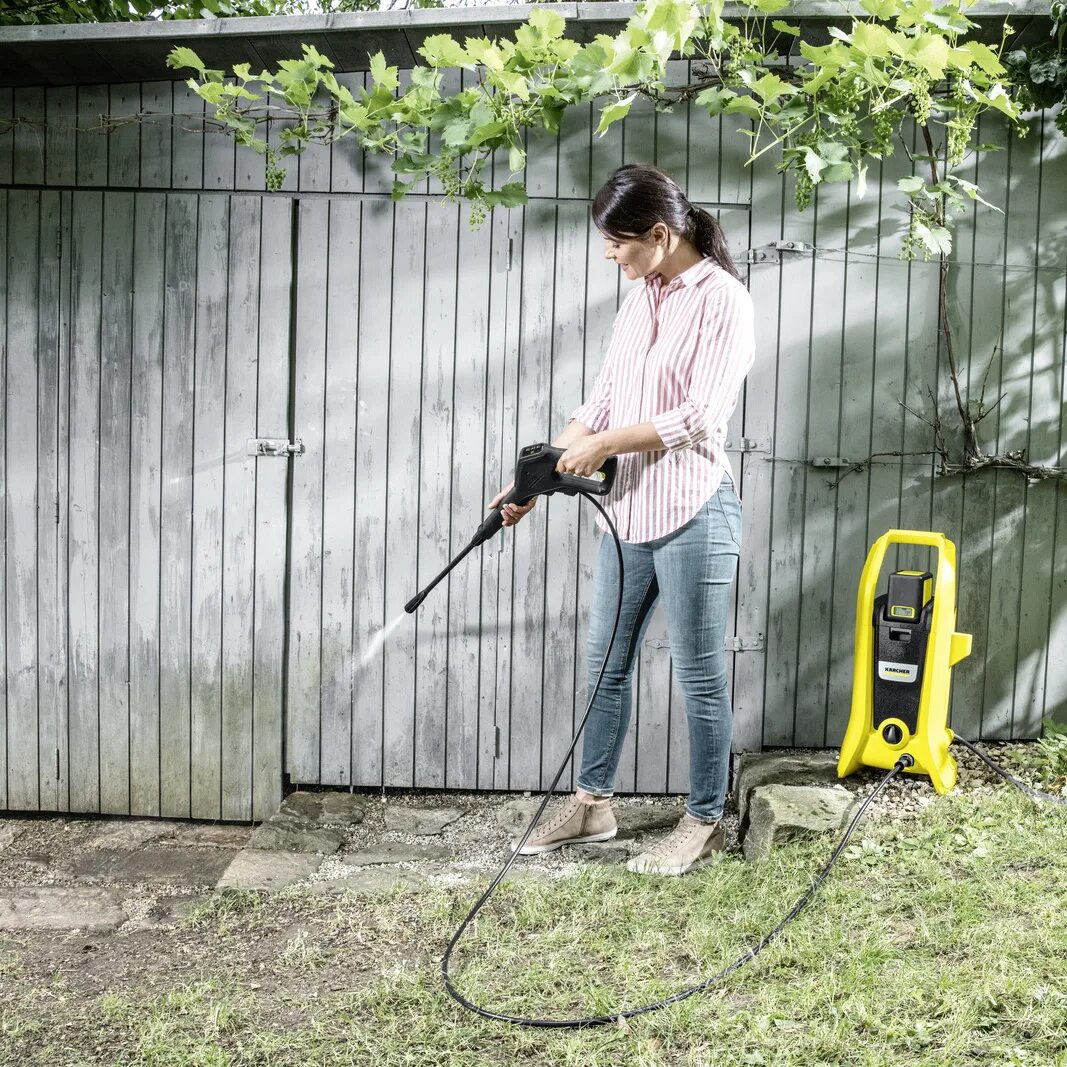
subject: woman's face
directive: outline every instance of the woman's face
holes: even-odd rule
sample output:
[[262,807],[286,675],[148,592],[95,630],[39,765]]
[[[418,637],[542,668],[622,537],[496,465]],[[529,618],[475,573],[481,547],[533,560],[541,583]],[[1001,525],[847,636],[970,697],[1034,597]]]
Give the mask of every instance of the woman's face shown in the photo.
[[657,269],[665,257],[669,246],[670,232],[664,223],[657,223],[645,237],[619,238],[605,236],[605,258],[618,264],[627,278],[633,280],[643,277]]

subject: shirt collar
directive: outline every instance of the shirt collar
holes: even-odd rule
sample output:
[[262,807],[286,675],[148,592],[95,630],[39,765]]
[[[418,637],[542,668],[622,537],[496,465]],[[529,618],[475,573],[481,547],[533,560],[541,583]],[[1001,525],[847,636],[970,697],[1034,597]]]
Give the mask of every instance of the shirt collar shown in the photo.
[[[718,264],[710,257],[705,257],[679,274],[668,285],[677,282],[679,286],[688,286],[696,284],[710,274]],[[653,272],[645,278],[646,286],[663,286],[663,276],[658,272]]]

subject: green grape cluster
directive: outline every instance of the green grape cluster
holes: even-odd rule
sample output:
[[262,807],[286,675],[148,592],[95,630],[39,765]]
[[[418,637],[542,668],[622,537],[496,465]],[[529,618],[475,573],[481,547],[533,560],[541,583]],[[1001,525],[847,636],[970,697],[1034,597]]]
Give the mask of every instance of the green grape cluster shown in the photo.
[[865,94],[862,87],[862,79],[854,78],[836,84],[828,95],[826,105],[838,118],[841,132],[845,137],[855,133],[857,128],[856,114]]
[[[795,187],[794,192],[797,209],[802,212],[810,205],[814,183],[801,155],[794,168],[795,180]],[[794,142],[799,146],[806,145],[814,149],[818,142],[818,132],[811,132],[797,137]]]
[[281,189],[286,174],[285,170],[278,165],[279,156],[273,151],[268,149],[266,156],[266,169],[265,176],[266,188],[270,191],[275,192]]
[[969,98],[963,90],[962,79],[953,79],[949,94],[949,99],[955,109],[955,115],[946,122],[947,133],[948,161],[950,167],[959,164],[965,156],[978,111],[978,105]]
[[483,224],[487,216],[487,207],[483,199],[478,199],[471,202],[469,220],[471,229],[477,229]]
[[918,125],[924,126],[928,123],[931,109],[930,84],[930,75],[923,68],[914,68],[908,76],[913,88],[908,103]]
[[893,133],[903,116],[903,112],[895,108],[886,108],[873,114],[874,135],[877,148],[885,156],[891,156],[896,148],[893,142]]

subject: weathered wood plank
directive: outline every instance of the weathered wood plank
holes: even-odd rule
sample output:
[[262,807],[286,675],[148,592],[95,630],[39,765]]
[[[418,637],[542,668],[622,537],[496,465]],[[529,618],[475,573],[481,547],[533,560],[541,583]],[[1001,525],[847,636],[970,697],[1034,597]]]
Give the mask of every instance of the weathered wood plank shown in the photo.
[[[1062,261],[1056,264],[1056,248],[1062,248],[1067,229],[1061,206],[1067,183],[1067,145],[1048,110],[1029,133],[1040,156],[1035,267],[1033,279],[1035,306],[1030,371],[1027,452],[1032,462],[1063,466],[1064,358],[1067,310],[1067,290]],[[1057,505],[1060,491],[1052,481],[1027,487],[1018,639],[1015,663],[1016,688],[1013,733],[1017,738],[1039,736],[1042,717],[1056,709],[1049,705],[1047,683],[1050,665],[1052,616],[1052,591],[1067,572],[1067,555],[1061,543],[1057,552]],[[1010,271],[1009,289],[1029,278],[1025,256],[1013,253],[1009,264],[1023,269]]]
[[[286,468],[284,464],[269,459],[257,460],[255,476],[255,567],[252,741],[252,820],[263,820],[274,812],[282,796],[283,700],[282,670],[285,627],[284,590],[286,562]],[[259,328],[256,436],[285,437],[288,433],[292,264],[292,224],[293,202],[287,198],[260,198],[261,267],[258,306]]]
[[[462,403],[453,408],[449,463],[450,499],[449,558],[463,550],[487,513],[484,487],[487,433],[487,385],[492,357],[488,351],[490,298],[494,257],[492,253],[493,219],[472,230],[468,206],[458,210],[458,246],[456,283],[454,396]],[[483,765],[490,773],[494,754],[491,713],[487,725],[480,722],[482,703],[480,689],[482,655],[489,655],[494,635],[478,612],[483,586],[496,578],[494,544],[484,546],[477,557],[453,571],[449,578],[447,703],[448,711],[445,740],[445,787],[477,789]]]
[[[420,519],[417,500],[419,479],[420,389],[419,367],[425,314],[426,203],[411,201],[398,204],[395,210],[391,343],[389,349],[390,377],[387,475],[389,491],[386,512],[386,542],[387,560],[384,603],[386,620],[392,619],[413,594],[412,577],[416,575]],[[422,608],[415,616],[415,640],[398,638],[384,648],[385,691],[384,760],[385,785],[415,785],[414,743],[415,721],[416,649],[419,635],[426,623]]]
[[167,197],[165,263],[165,307],[163,348],[162,467],[160,575],[160,814],[167,817],[191,817],[190,744],[190,697],[192,526],[195,319],[196,314],[198,199],[191,194],[172,194]]
[[65,586],[60,584],[60,551],[66,551],[59,538],[59,475],[61,418],[59,402],[62,368],[65,357],[62,302],[64,293],[63,224],[61,193],[46,191],[41,193],[37,389],[37,507],[38,719],[39,806],[41,810],[61,810],[57,768],[61,731],[65,740],[66,722]]
[[18,250],[18,269],[11,270],[7,279],[5,429],[6,470],[4,503],[5,509],[6,580],[5,585],[6,628],[7,754],[7,806],[18,811],[39,808],[41,770],[38,765],[38,624],[37,596],[38,568],[37,490],[38,394],[38,275],[48,234],[42,234],[40,193],[36,191],[11,191],[8,230],[9,249]]
[[163,439],[163,364],[165,285],[164,267],[167,232],[167,200],[163,193],[142,193],[136,197],[134,232],[134,295],[132,315],[133,357],[131,371],[130,448],[130,666],[130,814],[157,817],[160,813],[160,651],[164,636],[160,628],[161,478]]
[[[233,190],[236,186],[237,155],[254,154],[252,150],[243,146],[239,148],[232,133],[228,128],[220,126],[217,120],[212,119],[215,108],[206,106],[203,142],[203,189],[208,190]],[[222,84],[235,84],[235,77],[225,77]]]
[[141,109],[148,116],[140,122],[140,188],[165,188],[171,185],[172,128],[175,124],[174,116],[173,83],[169,81],[154,81],[141,83]]
[[[744,437],[765,442],[771,453],[751,452],[743,456],[738,482],[745,520],[738,576],[736,632],[741,635],[763,635],[766,645],[771,641],[768,595],[768,580],[771,563],[770,513],[774,466],[770,460],[776,449],[773,399],[775,392],[778,343],[777,326],[781,311],[778,272],[764,265],[753,265],[748,272],[748,285],[755,307],[755,363],[747,378],[744,396]],[[766,652],[748,651],[735,657],[733,702],[734,718],[732,745],[734,752],[759,750],[764,740],[764,681],[768,658]],[[748,245],[754,248],[782,238],[783,199],[789,192],[789,182],[774,169],[781,158],[780,149],[769,149],[751,166],[751,211]]]
[[108,160],[108,186],[136,187],[139,183],[141,170],[140,147],[141,120],[127,117],[137,115],[141,108],[141,83],[109,84],[108,114],[112,121],[127,118],[125,122],[112,126],[106,140]]
[[[392,320],[391,280],[394,276],[393,223],[395,209],[390,202],[364,202],[361,219],[359,278],[360,294],[358,352],[354,584],[353,644],[359,659],[354,680],[353,747],[353,781],[360,785],[383,784],[384,676],[384,649],[380,649],[364,665],[363,658],[374,637],[401,607],[385,603],[386,514],[388,491],[386,459],[389,434],[389,393]],[[407,641],[415,626],[406,621],[401,631]]]
[[[780,292],[775,390],[772,492],[765,518],[770,525],[770,615],[767,635],[764,743],[770,746],[794,745],[797,734],[797,718],[809,714],[798,678],[799,645],[801,640],[800,616],[808,585],[814,576],[804,573],[804,538],[803,521],[808,449],[812,311],[816,297],[813,262],[808,256],[784,253],[778,270],[774,266],[753,265],[752,276],[774,275]],[[781,238],[814,244],[815,228],[813,206],[802,212],[795,207],[791,177],[784,180]],[[766,306],[761,299],[756,302],[761,309]],[[753,238],[754,245],[766,243]],[[814,729],[805,728],[809,737]]]
[[177,189],[200,189],[204,187],[205,131],[205,101],[197,95],[184,82],[173,82],[173,121],[171,141],[171,187]]
[[45,116],[45,91],[41,86],[14,89],[14,109],[17,116],[29,121],[14,128],[13,180],[17,184],[40,184],[44,182],[46,135],[41,123]]
[[247,454],[247,439],[256,436],[256,393],[261,245],[259,196],[229,196],[229,242],[227,270],[228,305],[226,327],[224,438],[222,445],[224,477],[222,511],[221,637],[221,818],[237,820],[252,819],[254,611],[255,557],[255,503],[257,459]]
[[199,206],[193,408],[191,650],[191,750],[192,754],[191,811],[194,818],[219,818],[221,793],[222,619],[222,561],[225,449],[225,395],[227,354],[219,340],[227,336],[229,217],[228,197],[204,196]]
[[[14,137],[0,137],[0,184],[7,185],[12,184],[14,147]],[[0,117],[7,119],[13,117],[14,113],[13,102],[15,89],[8,87],[0,89]]]
[[[422,338],[417,529],[417,588],[439,573],[448,564],[451,538],[451,508],[452,437],[459,412],[453,402],[458,322],[456,314],[459,211],[449,206],[435,202],[426,206],[426,244],[430,257],[425,276],[424,319]],[[450,662],[449,625],[451,592],[451,574],[447,585],[438,589],[418,612],[418,644],[416,649],[414,757],[416,785],[439,789],[445,782],[446,759],[445,744],[448,718],[450,714],[448,677]],[[479,551],[459,566],[477,572],[481,561]]]
[[[1039,205],[1041,142],[1040,127],[1023,139],[1009,129],[1007,160],[1007,185],[1004,197],[1004,269],[1001,274],[1003,318],[1002,346],[989,377],[991,383],[1000,381],[996,395],[1005,397],[988,418],[998,452],[1008,452],[1028,445],[1028,422],[1031,418],[1032,362],[1036,316],[1036,277],[1031,271],[1011,271],[1009,264],[1033,265],[1037,260],[1040,232]],[[1014,736],[1015,689],[1029,494],[1025,480],[1013,471],[1002,470],[995,472],[993,541],[982,721],[982,736],[1007,739]]]
[[353,597],[355,506],[355,457],[358,420],[357,401],[357,372],[359,352],[360,252],[361,203],[340,197],[330,200],[323,459],[322,646],[321,781],[339,785],[352,782],[354,657],[360,652],[354,645],[353,622]]
[[[804,475],[803,499],[797,518],[803,532],[801,571],[802,590],[798,607],[799,631],[794,742],[799,747],[817,748],[838,741],[827,738],[828,685],[835,565],[835,491],[828,486],[840,472],[834,471],[828,479],[826,469],[809,466]],[[808,460],[837,455],[841,410],[841,367],[842,331],[847,267],[843,256],[815,257],[812,263],[812,306],[810,320],[810,362],[807,393],[807,443],[801,457]],[[817,200],[811,209],[814,224],[813,241],[816,247],[841,248],[846,244],[850,183],[831,183],[817,186]],[[783,399],[787,405],[793,404],[787,392]]]
[[296,269],[297,300],[294,416],[295,432],[304,442],[306,453],[292,461],[292,511],[290,517],[291,542],[287,712],[287,769],[294,782],[316,782],[320,771],[320,746],[322,607],[324,393],[326,378],[327,253],[329,245],[329,201],[322,198],[298,201],[298,247]]
[[77,136],[74,128],[78,118],[77,88],[73,86],[52,87],[47,91],[46,106],[47,125],[45,129],[45,183],[49,185],[75,185],[77,154]]
[[[6,668],[0,680],[0,753],[0,804],[5,810],[9,809],[7,779],[8,766],[7,745],[9,733],[8,710],[8,682]],[[0,305],[3,311],[5,330],[8,319],[7,292],[7,264],[13,259],[12,248],[8,241],[8,223],[11,195],[6,189],[0,189],[0,245],[4,252],[0,265],[0,289],[5,295]],[[7,543],[7,505],[0,508],[0,592],[6,604],[8,556]],[[0,407],[6,427],[8,403],[7,372],[7,347],[5,344],[0,361]],[[0,499],[7,500],[6,448],[0,448]],[[0,661],[6,662],[7,636],[6,609],[0,620]],[[0,177],[7,177],[0,169]]]
[[99,460],[98,456],[100,391],[101,263],[103,196],[98,192],[81,192],[73,200],[70,387],[69,392],[68,492],[69,568],[68,605],[69,649],[69,803],[72,811],[91,812],[100,811],[99,664]]
[[99,519],[100,619],[99,677],[100,783],[101,811],[118,814],[130,813],[130,733],[129,644],[130,561],[129,548],[131,436],[131,360],[133,356],[131,329],[132,290],[134,285],[134,248],[130,222],[134,214],[135,194],[109,192],[104,195],[103,222],[100,378],[100,514]]
[[108,98],[108,87],[104,85],[78,86],[77,172],[77,185],[82,186],[105,186],[108,180],[108,166],[107,139],[105,128],[109,105]]
[[[995,472],[987,471],[963,478],[963,517],[958,549],[958,622],[962,629],[973,634],[972,654],[953,674],[952,728],[966,737],[977,740],[983,732],[982,714],[985,666],[989,637],[989,601],[993,564],[992,533],[995,522]],[[950,273],[969,274],[968,302],[960,306],[959,319],[962,329],[957,351],[962,389],[977,400],[988,367],[986,394],[991,403],[998,396],[999,372],[991,360],[1003,327],[1004,269],[980,265],[1003,263],[1005,254],[1005,227],[1003,214],[976,201],[973,211],[973,233],[958,258],[972,261],[973,265],[950,268]],[[1008,176],[1006,126],[987,115],[979,117],[975,135],[979,142],[1002,145],[1005,150],[985,153],[977,160],[973,180],[990,194],[984,198],[1004,210]],[[950,445],[957,456],[963,455],[962,426],[950,384],[940,394],[939,406]],[[995,447],[994,414],[980,424],[979,439],[987,449]]]
[[58,648],[60,671],[59,720],[57,724],[57,806],[63,810],[70,810],[70,667],[69,646],[70,638],[69,615],[69,574],[70,556],[69,533],[70,510],[69,505],[70,379],[73,313],[76,307],[72,299],[73,275],[73,203],[76,193],[68,191],[60,194],[61,206],[60,249],[59,341],[57,356],[59,363],[57,407],[57,500],[58,504],[56,585],[60,596],[65,599],[63,612],[57,616],[55,625],[59,634]]

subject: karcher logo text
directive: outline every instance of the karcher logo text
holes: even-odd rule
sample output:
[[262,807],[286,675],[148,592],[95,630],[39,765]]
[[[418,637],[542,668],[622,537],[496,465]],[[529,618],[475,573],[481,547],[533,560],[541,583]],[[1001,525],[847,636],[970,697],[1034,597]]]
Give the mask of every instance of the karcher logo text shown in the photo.
[[878,661],[878,677],[883,680],[908,683],[914,682],[918,675],[918,665],[882,661]]

